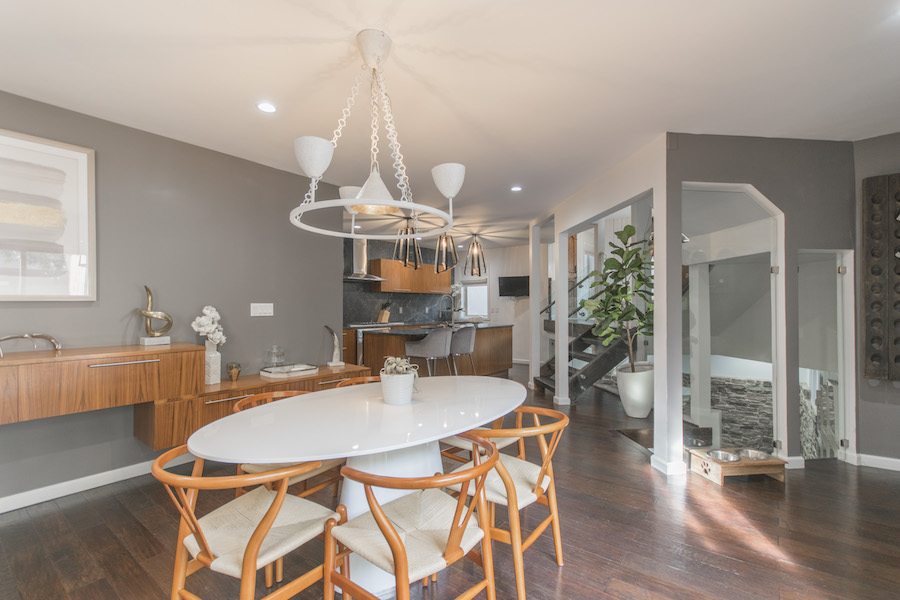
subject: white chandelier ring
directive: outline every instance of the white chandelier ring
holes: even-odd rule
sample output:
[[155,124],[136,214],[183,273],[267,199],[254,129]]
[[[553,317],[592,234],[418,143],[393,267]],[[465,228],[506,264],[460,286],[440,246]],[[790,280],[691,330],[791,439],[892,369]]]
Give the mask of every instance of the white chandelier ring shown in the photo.
[[[391,39],[383,31],[368,29],[357,34],[357,42],[363,62],[363,71],[369,74],[371,85],[370,95],[371,121],[369,176],[361,187],[346,186],[340,190],[340,199],[319,201],[315,198],[318,186],[330,164],[360,89],[363,78],[357,77],[331,140],[312,136],[301,136],[294,141],[294,150],[301,174],[311,179],[309,188],[302,203],[290,213],[291,223],[300,229],[327,236],[347,238],[381,240],[400,240],[436,237],[448,232],[453,226],[453,200],[461,188],[465,175],[465,166],[458,163],[445,163],[432,168],[432,177],[437,188],[448,201],[448,211],[414,202],[394,120],[390,97],[385,85],[381,70],[390,51]],[[413,225],[396,234],[367,233],[362,230],[364,225],[371,225],[377,221],[364,219],[358,224],[357,215],[387,215],[401,211],[413,221]],[[346,232],[343,227],[332,229],[315,226],[303,221],[303,216],[315,210],[340,209],[350,215],[350,229]],[[378,159],[381,126],[385,131],[400,200],[395,200],[382,179]],[[420,227],[419,218],[430,216],[439,219],[441,223],[435,223],[430,218]]]
[[389,234],[359,233],[351,227],[351,231],[332,230],[312,225],[302,220],[303,215],[320,210],[337,208],[346,209],[347,200],[335,200],[317,201],[301,205],[292,210],[290,214],[290,220],[292,224],[301,229],[319,234],[335,237],[376,240],[391,240],[420,238],[424,239],[438,236],[450,230],[453,224],[450,214],[434,207],[414,202],[395,200],[366,200],[367,204],[392,207],[415,212],[418,216],[429,215],[439,218],[442,222],[439,227],[425,230],[420,230],[415,233],[407,235]]

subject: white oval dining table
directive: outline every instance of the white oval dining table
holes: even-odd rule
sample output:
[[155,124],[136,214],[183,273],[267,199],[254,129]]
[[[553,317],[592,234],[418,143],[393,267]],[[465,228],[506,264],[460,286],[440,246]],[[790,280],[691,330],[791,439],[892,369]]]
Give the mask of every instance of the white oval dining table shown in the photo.
[[[429,476],[443,470],[438,440],[489,423],[511,412],[525,400],[526,390],[520,383],[500,378],[476,376],[419,377],[411,404],[391,405],[383,403],[380,383],[335,388],[284,399],[227,416],[203,427],[190,436],[187,444],[191,454],[208,460],[230,463],[275,463],[346,458],[348,466],[373,474],[408,477]],[[393,577],[368,563],[355,559],[351,564],[352,579],[379,595],[393,589]],[[344,480],[340,499],[351,519],[369,510],[363,487],[356,482]],[[375,491],[380,503],[387,502],[410,492],[380,488]]]

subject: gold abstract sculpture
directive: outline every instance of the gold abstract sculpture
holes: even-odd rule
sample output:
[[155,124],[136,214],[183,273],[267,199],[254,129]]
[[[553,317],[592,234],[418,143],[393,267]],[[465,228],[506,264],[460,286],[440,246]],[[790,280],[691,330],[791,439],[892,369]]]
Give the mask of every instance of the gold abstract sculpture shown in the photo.
[[[148,336],[155,337],[161,336],[170,330],[173,324],[173,319],[165,312],[152,310],[152,294],[148,286],[144,285],[147,295],[147,309],[136,309],[137,312],[145,318],[145,329]],[[165,320],[168,323],[159,330],[153,330],[151,324],[151,319]]]

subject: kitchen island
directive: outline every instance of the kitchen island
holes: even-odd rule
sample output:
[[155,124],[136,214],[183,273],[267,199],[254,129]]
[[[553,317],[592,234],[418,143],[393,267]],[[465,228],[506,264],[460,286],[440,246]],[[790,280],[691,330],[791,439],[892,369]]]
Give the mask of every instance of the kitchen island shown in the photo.
[[[505,374],[512,366],[512,325],[477,324],[476,328],[475,345],[473,355],[475,370],[474,374],[468,357],[459,357],[456,362],[460,375],[482,375]],[[435,326],[412,328],[392,328],[386,331],[363,331],[363,364],[369,367],[374,375],[382,369],[385,356],[405,356],[405,342],[422,340]],[[453,375],[448,370],[447,361],[438,360],[435,375]],[[417,359],[410,361],[420,365],[419,372],[421,376],[427,376],[427,370],[424,359]]]

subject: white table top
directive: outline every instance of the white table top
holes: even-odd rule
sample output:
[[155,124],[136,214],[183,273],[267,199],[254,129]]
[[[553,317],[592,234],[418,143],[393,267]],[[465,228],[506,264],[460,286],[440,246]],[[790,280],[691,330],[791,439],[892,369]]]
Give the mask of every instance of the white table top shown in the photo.
[[490,422],[512,411],[524,401],[527,392],[521,384],[506,379],[477,376],[420,377],[411,404],[398,406],[383,403],[380,383],[335,388],[284,399],[227,416],[203,427],[190,436],[187,447],[194,456],[225,463],[252,463],[293,462],[358,456],[410,447],[460,433]]

